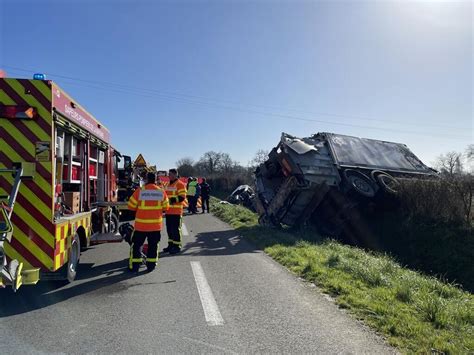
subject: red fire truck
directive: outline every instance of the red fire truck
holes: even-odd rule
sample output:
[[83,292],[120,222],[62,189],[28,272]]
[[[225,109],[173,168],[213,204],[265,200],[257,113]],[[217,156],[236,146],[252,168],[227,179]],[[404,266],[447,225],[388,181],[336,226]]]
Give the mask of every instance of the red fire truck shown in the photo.
[[6,78],[0,78],[0,286],[11,285],[15,291],[23,284],[35,284],[41,279],[62,279],[73,281],[76,275],[81,251],[94,242],[107,242],[117,229],[120,203],[117,199],[118,162],[122,156],[111,146],[109,130],[54,83],[50,81]]

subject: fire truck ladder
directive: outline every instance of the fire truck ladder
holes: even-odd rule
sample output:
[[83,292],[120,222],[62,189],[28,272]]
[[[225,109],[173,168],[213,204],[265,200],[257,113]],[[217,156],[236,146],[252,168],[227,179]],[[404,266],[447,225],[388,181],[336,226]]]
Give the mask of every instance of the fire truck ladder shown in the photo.
[[[14,181],[12,189],[9,196],[0,196],[0,288],[10,284],[15,292],[23,284],[33,284],[37,282],[39,271],[39,269],[29,270],[23,270],[23,264],[17,260],[11,260],[8,264],[4,249],[5,243],[10,243],[13,235],[13,226],[11,222],[11,218],[19,189],[21,184],[23,173],[23,168],[20,167],[15,169],[0,169],[0,174],[10,174],[14,175]],[[30,278],[36,281],[29,282]]]

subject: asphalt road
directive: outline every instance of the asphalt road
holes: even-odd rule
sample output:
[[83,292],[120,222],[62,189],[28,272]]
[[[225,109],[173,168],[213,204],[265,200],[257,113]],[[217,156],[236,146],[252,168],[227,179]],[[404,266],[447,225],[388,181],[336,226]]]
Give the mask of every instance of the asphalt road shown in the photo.
[[[81,257],[80,275],[78,281],[68,285],[45,283],[32,287],[23,287],[17,294],[4,290],[0,291],[0,350],[2,354],[19,353],[286,353],[394,353],[381,339],[342,311],[315,289],[303,283],[250,244],[243,240],[228,226],[210,215],[185,216],[188,235],[184,237],[184,252],[176,256],[163,256],[156,271],[149,274],[142,272],[137,276],[132,276],[126,271],[128,247],[125,243],[100,245],[87,250]],[[160,249],[167,245],[164,233]]]

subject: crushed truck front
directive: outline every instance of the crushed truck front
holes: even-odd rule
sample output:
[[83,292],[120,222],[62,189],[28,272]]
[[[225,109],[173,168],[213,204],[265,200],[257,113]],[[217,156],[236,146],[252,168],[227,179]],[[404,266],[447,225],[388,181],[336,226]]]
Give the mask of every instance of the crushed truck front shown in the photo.
[[[260,222],[264,224],[297,226],[304,224],[311,218],[320,222],[322,214],[337,215],[345,215],[347,209],[384,194],[396,193],[397,179],[432,176],[436,173],[424,164],[403,144],[323,132],[301,138],[286,133],[282,134],[279,144],[270,152],[268,160],[259,166],[255,173],[256,178],[257,210],[260,215]],[[324,212],[319,208],[324,205]]]

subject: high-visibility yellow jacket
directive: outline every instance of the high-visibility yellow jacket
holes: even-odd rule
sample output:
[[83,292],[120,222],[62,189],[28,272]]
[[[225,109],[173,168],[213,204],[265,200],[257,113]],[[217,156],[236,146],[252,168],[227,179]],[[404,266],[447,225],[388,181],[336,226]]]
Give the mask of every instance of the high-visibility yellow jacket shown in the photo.
[[166,212],[167,215],[182,215],[183,211],[184,201],[186,197],[186,187],[184,183],[178,179],[176,181],[170,182],[166,188],[166,193],[170,201],[174,200],[175,198],[182,197],[183,201],[181,202],[177,201],[171,202],[169,208]]
[[198,185],[197,181],[191,181],[189,184],[187,194],[189,196],[194,196],[196,195],[197,183]]
[[135,230],[140,231],[160,231],[162,228],[163,212],[167,210],[169,205],[167,194],[162,188],[154,184],[148,184],[136,190],[130,198],[128,202],[128,209],[136,211],[135,226]]

